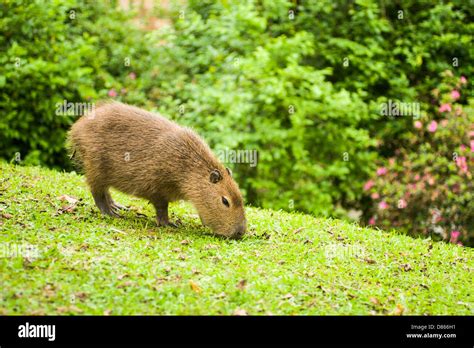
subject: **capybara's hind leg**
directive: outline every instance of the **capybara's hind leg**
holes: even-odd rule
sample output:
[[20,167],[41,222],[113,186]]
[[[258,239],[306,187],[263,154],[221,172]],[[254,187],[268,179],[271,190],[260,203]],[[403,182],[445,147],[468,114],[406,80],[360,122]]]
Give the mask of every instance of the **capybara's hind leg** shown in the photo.
[[120,215],[116,212],[116,211],[112,206],[111,202],[112,200],[107,190],[97,190],[91,189],[92,195],[97,206],[101,212],[102,213],[107,215],[116,217]]

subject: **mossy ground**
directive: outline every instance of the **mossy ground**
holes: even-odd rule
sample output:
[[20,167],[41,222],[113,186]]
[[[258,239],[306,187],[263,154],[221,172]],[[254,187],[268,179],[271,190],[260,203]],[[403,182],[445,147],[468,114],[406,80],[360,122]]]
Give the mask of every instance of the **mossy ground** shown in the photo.
[[109,314],[114,315],[137,314],[181,314],[320,315],[421,315],[474,314],[472,286],[474,266],[474,250],[465,247],[409,237],[395,233],[363,228],[343,221],[248,207],[249,233],[240,241],[217,238],[203,227],[189,204],[177,203],[171,205],[172,219],[181,221],[180,228],[158,228],[155,223],[153,207],[145,201],[114,192],[116,201],[133,208],[118,219],[101,216],[95,206],[82,176],[72,173],[61,173],[36,167],[23,167],[0,163],[0,313],[8,315],[31,314]]

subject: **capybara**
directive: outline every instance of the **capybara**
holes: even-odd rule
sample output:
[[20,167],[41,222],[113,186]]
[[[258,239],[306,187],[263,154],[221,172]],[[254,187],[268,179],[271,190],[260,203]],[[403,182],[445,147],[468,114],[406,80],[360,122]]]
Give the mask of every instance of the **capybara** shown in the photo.
[[108,189],[112,187],[120,191],[149,200],[155,206],[158,226],[173,225],[168,218],[168,204],[173,201],[180,200],[190,201],[197,210],[203,224],[209,227],[217,234],[233,238],[239,238],[246,232],[246,222],[243,199],[238,186],[232,177],[230,169],[224,167],[211,151],[209,147],[193,130],[179,125],[161,116],[136,107],[117,102],[103,102],[91,112],[82,116],[72,127],[69,133],[69,145],[74,157],[84,169],[86,178],[96,205],[102,213],[118,217],[118,211],[123,207],[113,201]]

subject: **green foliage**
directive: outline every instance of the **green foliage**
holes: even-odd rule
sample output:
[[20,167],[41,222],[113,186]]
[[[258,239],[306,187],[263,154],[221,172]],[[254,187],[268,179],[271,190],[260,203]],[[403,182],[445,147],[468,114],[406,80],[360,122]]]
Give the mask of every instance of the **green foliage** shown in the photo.
[[106,97],[109,89],[115,88],[120,92],[123,83],[127,81],[128,69],[124,59],[129,59],[133,64],[134,71],[138,74],[150,65],[151,58],[148,44],[140,30],[125,27],[123,23],[132,15],[110,7],[107,3],[69,0],[48,2],[38,1],[9,1],[0,3],[0,49],[2,53],[0,60],[0,107],[2,111],[0,122],[1,145],[0,156],[11,160],[17,152],[25,163],[40,163],[51,166],[65,167],[69,165],[64,147],[65,132],[74,121],[74,117],[57,113],[58,105],[65,101],[83,103]]
[[474,99],[470,98],[468,106],[464,107],[457,102],[466,98],[462,95],[468,92],[466,79],[453,76],[448,70],[444,75],[447,81],[433,91],[433,97],[439,101],[440,106],[433,106],[430,110],[431,116],[416,121],[412,129],[405,134],[409,146],[398,150],[395,156],[384,163],[377,171],[377,176],[366,183],[367,192],[371,194],[373,204],[368,211],[369,223],[384,227],[395,227],[412,234],[431,235],[435,238],[457,243],[474,245],[474,185],[473,176],[474,154]]
[[[440,83],[440,73],[447,69],[455,69],[458,75],[471,76],[474,72],[472,42],[474,24],[468,19],[472,17],[472,7],[466,1],[439,2],[411,0],[398,1],[331,1],[304,1],[298,6],[294,26],[314,33],[317,51],[309,63],[317,68],[332,67],[334,72],[329,79],[337,87],[356,92],[367,103],[372,106],[371,111],[379,115],[378,106],[382,100],[390,99],[408,102],[431,103],[429,91]],[[400,140],[407,129],[411,128],[411,119],[402,117],[395,122],[387,122],[385,117],[377,117],[365,125],[377,139],[383,141],[378,152],[384,156],[391,156],[398,147],[405,145]],[[288,21],[282,21],[282,31],[288,30]]]

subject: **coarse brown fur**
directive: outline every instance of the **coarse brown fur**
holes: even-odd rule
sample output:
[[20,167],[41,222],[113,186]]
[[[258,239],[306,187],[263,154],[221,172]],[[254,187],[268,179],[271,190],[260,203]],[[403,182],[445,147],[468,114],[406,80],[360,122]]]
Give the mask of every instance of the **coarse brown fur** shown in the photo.
[[239,237],[245,233],[246,225],[243,200],[240,191],[231,174],[218,160],[204,141],[193,130],[181,126],[163,117],[132,106],[116,102],[108,102],[98,105],[92,113],[82,116],[72,127],[69,133],[69,145],[77,161],[82,165],[95,202],[103,214],[116,215],[121,206],[113,201],[109,192],[110,186],[123,192],[147,199],[154,205],[157,213],[157,223],[161,226],[170,224],[168,217],[168,203],[177,200],[188,200],[195,206],[204,225],[209,226],[215,233],[231,237]]

